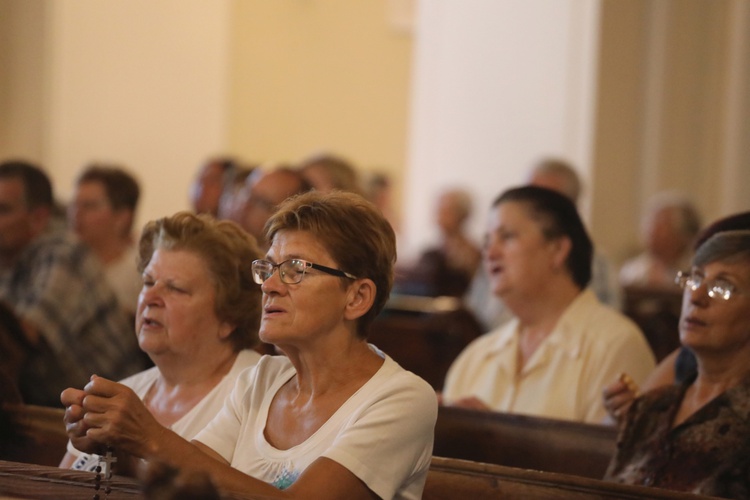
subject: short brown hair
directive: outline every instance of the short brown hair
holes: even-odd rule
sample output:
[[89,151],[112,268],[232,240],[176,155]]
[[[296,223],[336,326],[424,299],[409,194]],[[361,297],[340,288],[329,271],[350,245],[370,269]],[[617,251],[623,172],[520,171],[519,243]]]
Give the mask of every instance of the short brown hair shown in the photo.
[[313,234],[323,245],[337,264],[342,270],[360,278],[370,278],[376,285],[376,295],[373,305],[369,311],[358,320],[357,333],[362,337],[366,337],[371,323],[387,302],[393,282],[393,269],[396,259],[396,238],[393,229],[377,208],[361,196],[350,192],[336,191],[326,194],[313,191],[289,198],[281,204],[277,212],[270,218],[265,227],[266,239],[271,242],[277,233],[283,230],[307,231]]
[[135,212],[140,195],[140,189],[137,181],[133,176],[123,169],[114,165],[92,164],[81,173],[76,182],[77,185],[87,182],[100,182],[104,187],[107,199],[114,210],[126,209]]
[[148,222],[142,232],[139,244],[138,269],[143,273],[156,249],[182,250],[193,252],[205,260],[213,280],[216,293],[215,312],[219,319],[236,326],[229,339],[237,351],[257,344],[261,310],[261,289],[253,280],[251,266],[253,260],[262,258],[262,254],[254,238],[231,221],[218,221],[209,215],[181,212],[171,216]]

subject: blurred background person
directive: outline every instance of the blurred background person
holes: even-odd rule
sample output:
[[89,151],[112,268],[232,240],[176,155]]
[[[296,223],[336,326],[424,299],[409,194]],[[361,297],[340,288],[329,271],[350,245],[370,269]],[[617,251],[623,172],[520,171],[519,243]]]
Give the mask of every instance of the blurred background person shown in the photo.
[[601,397],[603,387],[625,370],[640,384],[654,367],[654,356],[641,332],[633,322],[615,310],[600,303],[588,286],[591,278],[592,244],[575,206],[569,198],[555,191],[534,186],[524,186],[506,191],[496,199],[490,212],[485,250],[485,264],[493,294],[499,297],[513,314],[513,319],[492,332],[473,341],[458,357],[449,369],[443,392],[443,402],[449,405],[601,424],[606,414]]
[[620,270],[619,279],[622,286],[639,286],[659,288],[671,288],[676,273],[689,267],[692,251],[693,241],[700,229],[700,219],[697,209],[687,197],[675,192],[663,192],[650,199],[641,226],[641,238],[645,249],[640,254],[625,262]]
[[115,295],[105,278],[101,264],[85,245],[76,240],[63,228],[51,224],[53,192],[50,180],[40,167],[22,161],[7,161],[0,165],[0,299],[8,304],[20,321],[27,339],[32,348],[26,353],[17,382],[25,402],[38,405],[60,406],[59,394],[66,387],[84,385],[92,373],[122,378],[142,370],[146,365],[132,333],[132,321],[120,307]]
[[242,212],[246,198],[246,194],[245,187],[249,177],[255,173],[260,173],[256,166],[240,167],[234,169],[230,176],[227,177],[220,199],[217,218],[221,220],[229,220],[241,225],[242,217]]
[[375,205],[384,215],[398,235],[400,228],[399,221],[395,210],[393,198],[394,196],[394,189],[393,184],[390,178],[386,173],[378,172],[371,172],[364,177],[363,188],[365,192],[365,197]]
[[300,172],[307,182],[316,190],[322,192],[329,192],[333,190],[339,190],[363,194],[362,187],[357,170],[351,162],[333,154],[325,153],[318,153],[310,156],[302,160],[299,165]]
[[240,219],[242,228],[254,237],[255,237],[262,249],[269,245],[265,238],[264,229],[266,222],[275,212],[282,202],[293,195],[309,191],[312,187],[299,171],[288,166],[279,166],[272,169],[264,168],[255,172],[247,177],[244,189],[244,200],[241,210]]
[[[143,289],[139,298],[135,332],[140,346],[156,366],[123,380],[122,384],[133,390],[138,399],[128,411],[147,410],[158,422],[186,439],[191,439],[218,413],[241,371],[256,364],[261,356],[252,349],[256,344],[261,311],[261,289],[253,281],[251,263],[262,256],[254,239],[233,223],[226,221],[219,222],[206,215],[196,215],[185,212],[149,222],[143,230],[139,245],[138,268],[143,274]],[[59,467],[93,471],[99,464],[99,456],[80,452],[69,443],[67,452]]]
[[696,376],[680,384],[664,386],[649,392],[635,400],[629,408],[618,441],[617,451],[604,478],[622,483],[644,485],[728,498],[748,498],[750,493],[750,423],[748,412],[750,405],[750,239],[750,231],[723,231],[713,236],[697,249],[690,271],[680,274],[679,281],[684,290],[682,312],[679,325],[681,343],[695,355],[697,362]]
[[196,213],[206,213],[216,217],[218,214],[220,200],[226,184],[231,177],[237,165],[237,161],[233,158],[227,157],[218,157],[207,160],[198,171],[191,185],[189,195],[190,203],[192,210]]
[[481,262],[481,252],[478,246],[466,233],[466,225],[472,213],[471,197],[468,191],[456,188],[443,191],[436,201],[435,214],[435,221],[440,233],[440,240],[437,246],[427,249],[421,254],[413,268],[399,271],[406,275],[400,281],[399,292],[418,295],[463,297],[467,290]]
[[103,266],[106,279],[116,295],[121,308],[134,317],[138,297],[141,287],[141,277],[136,267],[136,251],[132,234],[136,211],[140,193],[139,185],[135,178],[121,167],[95,164],[88,167],[81,173],[76,181],[73,197],[68,206],[68,219],[69,227],[76,235],[93,253]]

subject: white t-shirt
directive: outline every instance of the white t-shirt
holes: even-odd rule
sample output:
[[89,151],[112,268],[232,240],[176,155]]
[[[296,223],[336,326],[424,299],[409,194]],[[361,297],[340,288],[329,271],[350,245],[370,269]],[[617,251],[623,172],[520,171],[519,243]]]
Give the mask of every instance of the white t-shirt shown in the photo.
[[381,498],[420,499],[431,459],[438,402],[434,391],[425,381],[402,368],[388,356],[374,349],[385,361],[376,374],[342,405],[326,423],[304,442],[285,450],[276,449],[265,440],[264,433],[270,404],[279,389],[296,374],[291,362],[285,357],[263,357],[256,367],[243,373],[221,412],[195,439],[208,446],[225,458],[234,468],[282,489],[291,485],[311,463],[320,457],[326,457],[344,466]]
[[138,296],[142,287],[142,278],[137,269],[136,262],[136,253],[135,246],[129,246],[120,258],[103,267],[106,279],[116,296],[121,309],[133,315],[136,312]]
[[[253,350],[244,350],[239,352],[237,357],[231,369],[215,387],[196,405],[168,428],[187,440],[194,438],[216,415],[222,407],[226,398],[231,392],[239,375],[246,369],[256,365],[261,356]],[[122,380],[121,383],[131,388],[142,401],[160,375],[157,367],[153,367],[144,371]],[[68,441],[67,450],[77,458],[71,468],[77,470],[94,471],[99,463],[99,456],[80,452]]]
[[447,374],[443,395],[447,404],[461,398],[475,396],[497,411],[523,414],[593,423],[603,423],[606,413],[603,405],[602,390],[624,372],[628,374],[640,385],[655,367],[655,359],[651,349],[635,323],[616,311],[600,303],[591,290],[587,289],[580,293],[565,311],[552,331],[542,342],[519,373],[517,369],[519,346],[519,321],[514,319],[494,331],[474,340],[455,360]]

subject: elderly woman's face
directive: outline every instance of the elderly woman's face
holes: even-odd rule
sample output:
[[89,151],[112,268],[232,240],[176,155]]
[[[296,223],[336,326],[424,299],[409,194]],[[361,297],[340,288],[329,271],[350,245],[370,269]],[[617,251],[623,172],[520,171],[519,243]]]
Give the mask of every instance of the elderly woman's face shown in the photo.
[[[343,286],[340,278],[315,269],[307,269],[301,281],[295,284],[284,283],[280,278],[278,269],[262,284],[263,298],[263,310],[259,334],[262,341],[282,346],[300,344],[318,336],[327,334],[341,326],[347,302],[347,288]],[[300,259],[335,269],[339,267],[320,241],[311,233],[304,231],[284,230],[276,233],[265,259],[275,264],[279,264],[290,259]]]
[[512,294],[523,297],[533,295],[548,278],[555,266],[555,255],[557,244],[544,238],[541,225],[529,215],[528,209],[523,203],[508,201],[492,209],[489,216],[488,229],[485,244],[485,265],[490,278],[491,288],[495,296],[506,297]]
[[143,274],[143,286],[139,296],[136,320],[136,332],[141,349],[150,355],[158,365],[159,355],[175,354],[188,357],[207,354],[209,347],[217,345],[232,332],[233,327],[219,320],[215,313],[215,288],[203,257],[189,251],[157,248]]
[[[750,348],[750,265],[745,261],[731,263],[713,262],[699,268],[693,268],[694,275],[702,278],[700,286],[695,290],[685,287],[680,324],[680,337],[682,344],[692,349],[699,355],[703,352],[730,352],[745,348]],[[716,280],[722,280],[729,283],[735,289],[727,301],[716,294],[714,298],[709,296],[708,289]]]

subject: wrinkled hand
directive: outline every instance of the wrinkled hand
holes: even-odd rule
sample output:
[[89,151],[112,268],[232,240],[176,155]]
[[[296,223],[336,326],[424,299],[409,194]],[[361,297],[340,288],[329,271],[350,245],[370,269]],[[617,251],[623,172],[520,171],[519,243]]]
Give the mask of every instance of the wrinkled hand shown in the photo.
[[616,423],[621,424],[628,409],[638,394],[638,387],[628,374],[622,373],[615,382],[604,388],[603,392],[604,406],[607,412]]
[[68,388],[61,393],[61,402],[65,406],[64,423],[68,437],[75,448],[86,453],[97,453],[102,451],[102,446],[86,436],[88,428],[83,419],[85,412],[82,406],[83,400],[86,395],[85,391],[72,388]]
[[[84,433],[85,439],[78,437],[73,444],[79,449],[76,442],[83,441],[83,446],[90,446],[92,442],[98,443],[100,451],[102,445],[111,446],[141,458],[148,452],[151,439],[158,435],[163,428],[154,418],[136,394],[128,387],[101,377],[93,376],[89,383],[84,387],[82,399],[78,403],[79,393],[65,393],[66,399],[74,401],[66,411],[66,420],[70,416],[70,424],[66,421],[66,428],[69,424],[73,428],[67,434],[78,436]],[[78,406],[80,406],[83,416],[79,417]]]
[[455,400],[448,403],[443,402],[448,406],[463,408],[481,411],[492,411],[492,408],[490,407],[484,402],[476,397],[472,396]]

